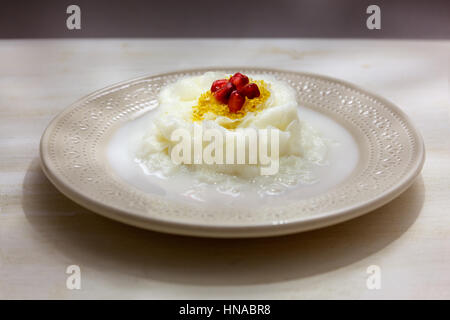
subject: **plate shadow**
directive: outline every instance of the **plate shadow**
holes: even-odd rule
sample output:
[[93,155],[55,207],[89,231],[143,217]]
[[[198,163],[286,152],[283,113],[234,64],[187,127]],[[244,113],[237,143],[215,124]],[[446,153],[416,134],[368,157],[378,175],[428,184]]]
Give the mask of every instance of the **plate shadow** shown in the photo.
[[24,178],[23,185],[22,204],[24,213],[31,226],[44,241],[53,245],[56,251],[82,267],[112,272],[119,277],[123,274],[145,279],[151,279],[164,282],[206,286],[220,285],[225,286],[273,283],[307,277],[328,272],[352,264],[381,250],[400,237],[414,222],[420,213],[423,205],[425,190],[423,180],[420,175],[410,188],[390,203],[364,216],[334,226],[293,235],[268,238],[246,239],[211,239],[169,235],[128,226],[100,216],[74,203],[58,191],[46,178],[39,165],[40,160],[36,158],[31,163]]

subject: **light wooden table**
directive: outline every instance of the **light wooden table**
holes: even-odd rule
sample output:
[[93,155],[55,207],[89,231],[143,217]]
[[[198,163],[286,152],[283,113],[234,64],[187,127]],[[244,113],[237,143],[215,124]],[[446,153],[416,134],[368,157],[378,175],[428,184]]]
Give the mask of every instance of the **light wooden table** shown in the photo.
[[[267,299],[336,298],[450,298],[450,139],[448,86],[450,42],[334,40],[97,40],[40,40],[0,41],[0,298],[262,298]],[[412,119],[424,136],[428,156],[422,174],[408,191],[386,206],[360,218],[321,230],[277,238],[246,240],[210,240],[172,236],[136,229],[101,217],[69,201],[50,184],[39,167],[38,145],[41,134],[52,117],[81,96],[113,83],[138,76],[201,66],[248,65],[319,73],[347,80],[385,97],[400,106]],[[81,290],[67,290],[65,270],[70,264],[81,267]],[[381,290],[370,290],[366,287],[367,269],[371,264],[381,267]]]

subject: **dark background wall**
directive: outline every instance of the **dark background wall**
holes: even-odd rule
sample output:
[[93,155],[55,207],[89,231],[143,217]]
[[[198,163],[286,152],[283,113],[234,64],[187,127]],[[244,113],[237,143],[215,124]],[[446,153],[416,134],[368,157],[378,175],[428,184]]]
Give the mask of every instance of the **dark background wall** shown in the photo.
[[[154,1],[134,0],[74,0],[6,1],[2,0],[0,15],[0,38],[107,37],[330,37],[436,39],[450,39],[450,0],[407,1],[393,0],[324,0],[306,1],[284,0],[271,1],[253,0],[201,0],[197,1],[165,0]],[[81,8],[82,29],[70,31],[66,27],[66,8],[71,4],[78,4]],[[366,9],[371,3],[381,7],[381,30],[367,30],[366,25]]]

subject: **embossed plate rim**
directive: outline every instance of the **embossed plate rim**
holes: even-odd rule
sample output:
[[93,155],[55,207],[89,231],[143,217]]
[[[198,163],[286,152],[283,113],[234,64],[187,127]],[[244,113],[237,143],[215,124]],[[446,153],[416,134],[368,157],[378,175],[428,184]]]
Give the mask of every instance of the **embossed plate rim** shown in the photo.
[[[117,83],[96,91],[80,99],[58,114],[51,122],[42,136],[40,146],[41,164],[44,172],[52,183],[63,193],[74,201],[104,216],[135,226],[153,230],[177,234],[214,237],[248,237],[273,236],[310,230],[342,222],[361,215],[382,206],[396,197],[409,187],[420,172],[425,158],[425,150],[422,138],[406,114],[392,103],[379,95],[371,93],[366,90],[345,81],[326,76],[309,73],[263,68],[213,67],[198,69],[184,70],[136,78]],[[269,221],[237,224],[213,223],[198,223],[187,221],[178,221],[161,217],[147,216],[124,210],[93,198],[84,194],[65,180],[56,169],[49,156],[49,138],[57,123],[66,115],[80,104],[101,94],[127,85],[131,86],[147,79],[169,77],[184,74],[204,72],[214,70],[241,70],[243,69],[266,73],[275,73],[314,79],[336,84],[360,93],[364,96],[377,100],[402,120],[414,136],[417,147],[414,161],[409,170],[397,183],[370,200],[363,203],[359,203],[329,212],[307,217],[300,217],[286,221]]]

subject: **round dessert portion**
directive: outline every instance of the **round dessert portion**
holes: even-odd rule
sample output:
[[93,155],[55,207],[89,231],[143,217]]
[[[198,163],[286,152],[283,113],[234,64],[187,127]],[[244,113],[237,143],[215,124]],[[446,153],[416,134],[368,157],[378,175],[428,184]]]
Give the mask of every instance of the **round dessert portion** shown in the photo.
[[[244,186],[253,185],[259,194],[277,194],[299,183],[312,183],[316,181],[312,167],[326,165],[329,141],[307,123],[301,120],[295,92],[289,85],[267,75],[243,75],[238,73],[234,75],[215,72],[207,72],[202,75],[180,79],[162,89],[159,95],[159,107],[148,130],[143,136],[136,150],[136,160],[147,174],[153,174],[162,177],[174,176],[178,174],[189,174],[193,179],[193,186],[215,185],[217,191],[237,196]],[[272,175],[261,175],[260,171],[261,163],[251,164],[175,164],[171,158],[171,151],[178,142],[171,139],[174,130],[183,129],[194,135],[199,126],[203,129],[216,129],[224,134],[245,135],[247,130],[271,129],[278,132],[279,171]],[[272,149],[271,140],[266,140],[266,150]]]

